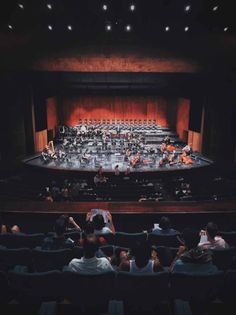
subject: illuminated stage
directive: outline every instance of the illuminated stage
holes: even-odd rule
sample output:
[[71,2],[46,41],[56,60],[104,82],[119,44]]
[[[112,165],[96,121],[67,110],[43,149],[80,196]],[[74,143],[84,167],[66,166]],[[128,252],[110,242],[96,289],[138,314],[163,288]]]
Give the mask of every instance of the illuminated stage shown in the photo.
[[[82,132],[83,124],[72,127],[63,127],[63,132],[58,132],[54,147],[58,157],[59,150],[63,150],[64,154],[61,158],[53,159],[43,159],[41,154],[29,158],[23,161],[28,166],[32,166],[47,169],[68,171],[91,172],[96,172],[100,166],[104,172],[114,172],[115,167],[118,165],[120,173],[125,171],[142,173],[143,172],[160,172],[186,170],[205,167],[214,163],[197,152],[191,153],[191,164],[181,162],[180,157],[183,151],[182,150],[186,144],[180,140],[177,134],[173,131],[166,127],[162,127],[154,123],[150,124],[114,124],[100,123],[98,124],[86,124],[86,133]],[[168,158],[173,152],[173,163],[166,162],[162,164],[163,154],[161,146],[165,138],[169,138],[169,145],[174,151],[166,151]],[[138,163],[133,163],[138,155]]]

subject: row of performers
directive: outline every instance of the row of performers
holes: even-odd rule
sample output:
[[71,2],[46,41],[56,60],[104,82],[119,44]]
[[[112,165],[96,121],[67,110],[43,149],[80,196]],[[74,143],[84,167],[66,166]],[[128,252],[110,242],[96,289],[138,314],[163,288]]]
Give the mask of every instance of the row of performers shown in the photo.
[[[186,165],[189,165],[193,163],[191,156],[192,153],[192,149],[190,145],[186,145],[182,150],[181,154],[176,155],[176,148],[174,145],[163,142],[160,147],[160,149],[162,156],[159,162],[159,166],[163,166],[167,164],[172,165],[178,163],[182,163]],[[49,159],[51,160],[64,159],[67,155],[63,149],[59,149],[56,153],[53,142],[54,141],[50,141],[41,154],[43,160],[46,161]],[[150,159],[146,159],[142,158],[141,150],[136,153],[137,154],[132,154],[132,150],[128,149],[124,152],[126,160],[130,162],[130,164],[134,169],[137,165],[142,164],[146,165],[152,162]],[[92,156],[87,148],[83,154],[82,153],[81,159],[87,162],[91,160]],[[150,153],[154,153],[154,150],[150,149]]]

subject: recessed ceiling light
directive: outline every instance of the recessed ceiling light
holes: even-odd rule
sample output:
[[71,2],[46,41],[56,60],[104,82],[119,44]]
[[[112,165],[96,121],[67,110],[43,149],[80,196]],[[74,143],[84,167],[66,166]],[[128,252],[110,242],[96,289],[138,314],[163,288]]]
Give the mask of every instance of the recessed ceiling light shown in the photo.
[[72,31],[72,26],[70,25],[68,25],[67,28],[69,31]]
[[52,25],[48,25],[48,28],[51,32],[53,28]]
[[224,32],[228,31],[228,29],[230,28],[226,27],[224,28]]
[[19,2],[18,6],[20,9],[24,9],[24,5],[20,3]]
[[107,11],[108,7],[107,4],[103,4],[102,9],[105,11]]
[[8,28],[12,30],[13,28],[14,27],[10,24],[8,24]]
[[214,11],[218,10],[219,6],[214,6],[212,10]]
[[111,31],[112,29],[112,28],[111,24],[107,24],[105,28],[107,32],[108,31]]
[[167,27],[166,25],[165,30],[167,33],[170,29],[170,27],[168,26]]
[[189,26],[186,26],[184,29],[185,32],[188,32],[189,30]]
[[191,8],[191,5],[186,5],[184,9],[186,11],[184,12],[189,12]]
[[131,25],[126,25],[125,30],[129,32],[131,31]]
[[136,5],[132,4],[130,6],[130,10],[133,11],[134,11],[136,7],[134,6]]
[[52,10],[52,6],[49,2],[47,5],[47,8],[50,10]]

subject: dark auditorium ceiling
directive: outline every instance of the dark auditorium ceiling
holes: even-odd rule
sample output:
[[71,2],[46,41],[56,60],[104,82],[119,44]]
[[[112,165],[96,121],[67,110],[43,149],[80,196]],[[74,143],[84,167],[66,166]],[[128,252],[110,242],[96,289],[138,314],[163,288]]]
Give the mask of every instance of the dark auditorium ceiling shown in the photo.
[[[38,70],[40,66],[34,66],[34,62],[46,58],[58,58],[58,62],[66,56],[75,57],[86,55],[87,51],[97,53],[102,53],[110,57],[118,48],[122,56],[126,59],[130,49],[126,47],[131,47],[132,52],[149,56],[159,56],[157,62],[161,63],[163,58],[170,59],[173,65],[174,72],[181,71],[182,64],[186,61],[186,65],[182,72],[200,72],[202,66],[209,71],[214,68],[223,69],[230,69],[234,72],[236,45],[236,20],[234,16],[234,1],[228,0],[118,0],[7,0],[0,12],[0,55],[2,67],[19,68],[23,67]],[[150,71],[165,71],[165,65],[159,69],[150,67]],[[62,70],[61,68],[55,69],[47,69],[47,64],[43,70]],[[79,71],[84,71],[84,68],[79,68]],[[70,67],[66,71],[73,71]],[[126,71],[130,71],[128,65]]]

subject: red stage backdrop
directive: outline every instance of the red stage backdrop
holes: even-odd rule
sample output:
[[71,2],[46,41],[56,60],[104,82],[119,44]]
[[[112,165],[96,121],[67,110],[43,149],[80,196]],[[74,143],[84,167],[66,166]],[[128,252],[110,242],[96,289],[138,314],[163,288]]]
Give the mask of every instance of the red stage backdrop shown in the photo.
[[155,96],[81,96],[81,97],[62,99],[60,109],[61,113],[60,117],[64,117],[62,123],[72,126],[78,124],[79,119],[115,119],[143,119],[156,119],[157,123],[163,126],[168,126],[175,129],[176,125],[177,99]]

